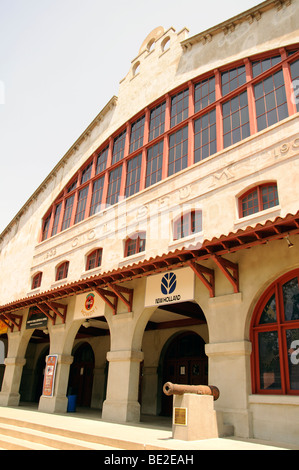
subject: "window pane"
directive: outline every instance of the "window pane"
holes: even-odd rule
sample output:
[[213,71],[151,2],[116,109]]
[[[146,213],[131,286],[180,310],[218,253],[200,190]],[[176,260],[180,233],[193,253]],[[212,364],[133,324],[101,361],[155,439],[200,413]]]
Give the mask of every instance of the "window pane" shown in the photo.
[[106,200],[107,205],[112,205],[118,202],[119,193],[121,181],[122,168],[122,164],[110,172],[109,179],[108,191],[107,198],[107,202]]
[[62,203],[61,203],[57,205],[55,210],[54,221],[52,232],[52,236],[56,234],[58,230],[58,227],[60,216],[61,211]]
[[273,323],[276,322],[277,318],[276,313],[276,301],[275,294],[273,294],[267,303],[263,310],[262,315],[261,315],[259,324]]
[[242,94],[235,97],[231,100],[223,104],[223,128],[224,148],[232,144],[244,139],[250,135],[249,116],[248,109],[247,92],[242,93]]
[[187,89],[172,97],[171,102],[171,127],[172,127],[181,122],[188,117],[189,99],[189,89]]
[[194,161],[196,162],[200,161],[216,152],[216,143],[216,120],[215,116],[217,111],[213,110],[211,112],[205,115],[198,119],[194,123]]
[[128,161],[127,166],[126,191],[125,189],[126,198],[134,194],[139,191],[140,183],[141,161],[141,154],[140,154]]
[[139,119],[134,123],[133,123],[131,127],[130,148],[130,153],[136,150],[142,146],[143,142],[144,124],[145,120],[145,116],[143,116],[143,117]]
[[77,223],[83,220],[84,219],[86,206],[88,191],[89,186],[87,186],[79,192],[78,199],[77,210],[76,212],[75,223]]
[[258,197],[258,193],[257,189],[250,193],[242,199],[242,217],[245,217],[259,211]]
[[286,337],[288,356],[289,375],[290,385],[291,390],[299,390],[299,329],[291,329],[286,331]]
[[297,111],[299,111],[299,60],[296,61],[290,65],[291,72],[292,82],[294,93],[294,94],[293,98],[296,105]]
[[260,377],[260,388],[266,390],[277,390],[281,389],[281,380],[280,369],[279,356],[278,335],[277,331],[272,331],[268,332],[262,332],[258,334],[259,355]]
[[108,154],[108,148],[110,147],[107,147],[98,155],[96,169],[96,174],[98,174],[101,172],[105,170],[107,162]]
[[113,151],[112,158],[112,164],[113,164],[119,161],[123,158],[124,154],[125,141],[126,137],[126,130],[114,139]]
[[93,187],[92,199],[91,204],[90,212],[90,216],[93,215],[101,210],[102,195],[104,184],[104,177],[100,178],[94,182]]
[[160,105],[156,106],[155,108],[151,110],[150,115],[149,137],[149,141],[150,141],[162,134],[164,132],[165,118],[165,112],[166,104],[165,102]]
[[169,141],[169,152],[168,173],[169,176],[187,167],[188,143],[188,127],[186,126],[170,136]]
[[263,203],[262,209],[264,210],[268,208],[273,207],[279,204],[277,188],[276,185],[268,185],[270,186],[265,186],[261,188],[262,198],[262,205]]
[[91,175],[91,173],[93,164],[92,162],[82,171],[82,175],[81,184],[82,184],[86,182],[90,179]]
[[70,225],[71,218],[73,205],[74,201],[74,195],[72,196],[66,200],[65,205],[64,217],[62,226],[62,230],[63,230],[67,229]]
[[162,172],[163,150],[163,140],[152,147],[148,149],[147,156],[146,177],[146,181],[145,186],[148,187],[153,184],[161,180],[162,176]]
[[246,77],[245,64],[243,67],[243,65],[239,67],[226,72],[222,73],[222,92],[223,96],[239,87],[245,83],[246,83]]
[[299,294],[298,281],[297,277],[284,284],[282,288],[283,292],[284,310],[285,320],[289,321],[290,320],[299,320]]
[[215,79],[213,76],[212,78],[205,80],[202,82],[195,84],[194,89],[194,100],[195,112],[197,112],[204,108],[215,101]]

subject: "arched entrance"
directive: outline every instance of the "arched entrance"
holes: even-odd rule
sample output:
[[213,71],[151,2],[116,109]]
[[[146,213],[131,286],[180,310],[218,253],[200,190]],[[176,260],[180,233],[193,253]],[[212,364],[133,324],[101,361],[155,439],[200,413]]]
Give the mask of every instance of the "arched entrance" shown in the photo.
[[85,342],[79,346],[73,354],[74,358],[73,362],[70,368],[69,382],[68,387],[68,393],[73,395],[77,395],[77,405],[84,407],[89,407],[91,403],[92,390],[93,382],[93,377],[95,360],[93,350],[89,343]]
[[[204,385],[208,384],[208,359],[205,353],[205,342],[200,336],[193,332],[185,332],[175,336],[168,344],[164,356],[162,367],[162,380],[163,384],[168,382],[192,385]],[[168,397],[162,393],[161,414],[165,416],[170,416],[172,412],[172,397]]]

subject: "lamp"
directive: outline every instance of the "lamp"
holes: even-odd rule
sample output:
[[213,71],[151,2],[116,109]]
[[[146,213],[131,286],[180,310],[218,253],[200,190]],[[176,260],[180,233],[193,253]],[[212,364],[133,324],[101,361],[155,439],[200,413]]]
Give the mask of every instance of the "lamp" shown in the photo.
[[287,242],[288,246],[288,248],[291,248],[295,245],[290,241],[289,236],[288,234],[285,238]]

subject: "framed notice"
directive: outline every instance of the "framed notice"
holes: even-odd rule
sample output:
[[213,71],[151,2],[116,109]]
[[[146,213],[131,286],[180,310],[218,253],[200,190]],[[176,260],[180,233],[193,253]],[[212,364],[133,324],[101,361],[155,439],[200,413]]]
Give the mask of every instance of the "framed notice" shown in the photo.
[[56,355],[48,355],[46,361],[45,373],[44,375],[43,390],[42,395],[46,397],[52,397],[54,393],[55,376],[57,363],[58,356]]

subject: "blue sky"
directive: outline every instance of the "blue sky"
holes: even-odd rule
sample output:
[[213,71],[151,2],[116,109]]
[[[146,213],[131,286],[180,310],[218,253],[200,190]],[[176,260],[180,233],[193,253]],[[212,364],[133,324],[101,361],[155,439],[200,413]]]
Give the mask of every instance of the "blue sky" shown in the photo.
[[113,0],[109,1],[95,0],[0,0],[0,234],[48,174],[113,95],[118,95],[119,81],[128,73],[132,59],[136,57],[143,40],[158,25],[167,29],[172,26],[178,31],[187,26],[190,37],[260,3],[255,0],[244,0],[240,2],[233,0],[189,0],[185,2],[178,0]]

